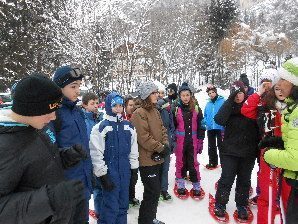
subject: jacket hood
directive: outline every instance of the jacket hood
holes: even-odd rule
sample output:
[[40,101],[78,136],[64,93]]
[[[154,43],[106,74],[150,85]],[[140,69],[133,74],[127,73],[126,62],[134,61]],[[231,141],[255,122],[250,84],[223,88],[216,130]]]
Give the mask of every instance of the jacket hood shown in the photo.
[[106,97],[105,102],[105,106],[106,114],[110,116],[116,116],[116,114],[112,112],[112,108],[111,103],[112,105],[112,99],[113,99],[117,96],[121,97],[123,100],[123,98],[120,94],[116,92],[113,92],[111,93]]
[[20,123],[17,122],[9,117],[9,115],[12,111],[9,109],[3,109],[1,110],[0,111],[0,134],[5,133],[11,133],[21,131],[28,128],[28,125],[27,125]]

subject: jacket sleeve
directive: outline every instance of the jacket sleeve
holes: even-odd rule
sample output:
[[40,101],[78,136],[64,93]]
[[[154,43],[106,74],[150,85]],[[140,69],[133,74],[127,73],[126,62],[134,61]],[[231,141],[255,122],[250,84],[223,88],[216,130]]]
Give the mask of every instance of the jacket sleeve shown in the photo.
[[219,110],[217,114],[215,115],[214,120],[217,124],[225,127],[229,118],[233,111],[233,101],[232,103],[229,99],[227,100],[226,100]]
[[241,109],[241,113],[246,117],[252,119],[257,119],[258,113],[258,106],[260,102],[260,96],[256,93],[253,94],[247,98],[247,99],[244,103]]
[[49,202],[47,191],[45,186],[41,188],[37,189],[33,191],[21,192],[16,192],[20,181],[22,177],[22,167],[20,167],[20,162],[16,158],[17,156],[9,150],[0,150],[0,217],[0,223],[41,223],[46,219],[54,214]]
[[197,124],[198,129],[197,132],[197,138],[200,139],[204,139],[205,137],[205,133],[206,129],[205,127],[204,120],[201,108],[198,105],[198,109]]
[[131,136],[132,134],[131,139],[131,151],[129,157],[130,162],[131,166],[131,169],[137,169],[139,166],[139,162],[138,160],[139,156],[137,140],[137,134],[135,128],[131,129]]
[[112,130],[112,126],[105,126],[101,125],[101,122],[96,125],[93,128],[90,135],[90,143],[89,141],[90,153],[91,157],[93,166],[93,170],[94,174],[98,177],[102,176],[106,174],[108,169],[106,164],[105,163],[104,159],[105,143],[105,139],[107,132]]
[[[154,152],[155,151],[160,152],[163,150],[163,146],[161,142],[156,141],[151,134],[150,131],[148,122],[149,122],[147,117],[145,116],[147,115],[142,114],[138,111],[135,111],[132,116],[131,121],[135,128],[136,128],[137,134],[138,144],[142,146],[141,147],[148,151]],[[162,130],[163,133],[166,130]]]
[[271,149],[267,151],[264,155],[264,158],[266,162],[280,168],[289,170],[294,171],[298,171],[298,147],[297,149],[298,143],[298,109],[297,109],[292,113],[296,112],[295,115],[297,116],[290,116],[289,121],[288,127],[288,131],[289,132],[285,133],[287,137],[287,141],[285,141],[285,150]]

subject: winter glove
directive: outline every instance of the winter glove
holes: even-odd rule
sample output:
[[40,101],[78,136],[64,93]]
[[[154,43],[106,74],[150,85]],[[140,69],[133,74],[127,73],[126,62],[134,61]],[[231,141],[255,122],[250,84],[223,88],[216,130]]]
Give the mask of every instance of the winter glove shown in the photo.
[[165,144],[162,151],[159,153],[163,159],[164,158],[167,157],[170,153],[171,152],[170,148],[168,144]]
[[161,153],[155,152],[151,155],[151,159],[155,162],[157,162],[161,161],[162,157],[160,154]]
[[65,207],[65,206],[74,207],[81,201],[85,199],[84,190],[84,186],[82,182],[77,180],[72,180],[68,181],[64,181],[59,183],[55,185],[48,185],[47,187],[47,191],[49,199],[50,204],[55,213],[63,212]]
[[229,103],[230,102],[234,102],[236,95],[240,92],[238,91],[234,91],[232,92],[231,92],[228,98]]
[[111,191],[115,188],[115,185],[114,184],[110,179],[106,173],[105,175],[101,176],[100,177],[101,184],[103,189],[110,192]]
[[203,149],[203,141],[205,140],[201,139],[198,139],[197,143],[198,145],[198,151],[197,149],[198,154],[201,154]]
[[87,154],[86,152],[80,144],[74,144],[76,145],[67,148],[63,148],[60,154],[63,166],[65,169],[70,168],[76,165],[82,160],[87,159]]
[[260,148],[258,149],[269,148],[274,148],[283,150],[284,148],[284,143],[281,137],[269,136],[264,137],[260,142],[258,146]]

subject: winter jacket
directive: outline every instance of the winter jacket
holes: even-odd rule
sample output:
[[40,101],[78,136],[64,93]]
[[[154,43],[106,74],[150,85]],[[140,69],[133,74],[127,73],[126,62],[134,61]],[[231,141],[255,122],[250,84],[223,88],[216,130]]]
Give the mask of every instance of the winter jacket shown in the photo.
[[90,135],[93,127],[99,122],[99,117],[98,119],[97,115],[92,112],[89,112],[84,109],[82,109],[82,110],[84,114],[85,122],[87,130],[87,135],[89,140],[90,139]]
[[298,110],[297,103],[294,103],[288,100],[288,108],[284,111],[282,119],[282,129],[281,127],[282,134],[282,138],[284,142],[285,150],[271,149],[267,151],[264,155],[265,161],[277,167],[285,169],[284,174],[285,178],[294,179],[298,180]]
[[111,104],[110,101],[117,95],[114,93],[109,95],[106,99],[106,110],[107,114],[105,119],[100,122],[93,127],[90,138],[90,144],[91,156],[94,169],[94,174],[98,177],[102,176],[110,172],[116,172],[118,173],[125,172],[125,170],[130,173],[130,169],[136,169],[139,165],[138,160],[138,156],[137,137],[135,129],[129,121],[125,120],[121,120],[117,119],[116,115],[112,113],[109,105]]
[[[37,224],[56,223],[58,224],[69,223],[61,220],[59,222],[51,221],[51,216],[55,216],[55,212],[51,207],[47,191],[47,185],[56,184],[65,180],[58,149],[55,145],[55,138],[50,129],[46,128],[39,130],[33,128],[16,122],[7,117],[2,109],[0,116],[0,223],[11,224]],[[64,218],[70,216],[71,207],[65,206]]]
[[173,119],[173,115],[171,111],[171,105],[167,101],[163,99],[159,99],[157,104],[157,108],[160,113],[162,121],[164,126],[167,130],[167,132],[169,143],[170,149],[174,150],[173,149],[175,144],[175,128]]
[[136,127],[138,143],[139,153],[139,158],[140,166],[152,166],[163,163],[164,161],[163,159],[158,162],[152,161],[151,157],[154,152],[160,152],[164,149],[163,144],[169,144],[168,140],[167,131],[163,124],[160,114],[156,108],[151,109],[147,110],[141,107],[134,111],[133,115],[131,119],[132,124]]
[[246,117],[241,114],[241,107],[243,103],[239,104],[235,103],[232,99],[228,99],[219,110],[214,119],[217,124],[224,126],[225,130],[225,134],[224,139],[222,146],[222,155],[230,155],[238,157],[248,157],[255,158],[257,157],[259,137],[257,124],[255,120],[250,119]]
[[63,98],[62,102],[62,106],[57,112],[57,117],[56,122],[59,122],[59,130],[55,130],[56,134],[57,144],[59,148],[63,148],[72,146],[76,144],[81,144],[86,151],[88,156],[86,160],[81,161],[78,165],[72,168],[65,170],[65,175],[67,179],[75,179],[80,180],[84,183],[85,187],[85,194],[87,199],[90,198],[92,191],[92,185],[91,181],[92,177],[92,164],[90,156],[89,143],[89,138],[87,134],[87,130],[85,122],[83,110],[77,106],[76,107],[76,102],[73,102],[66,98]]
[[214,121],[214,117],[217,113],[225,101],[223,97],[222,96],[218,96],[217,100],[213,103],[210,99],[207,103],[204,112],[204,122],[206,126],[206,129],[209,130],[217,129],[221,130],[225,129],[220,125],[218,124]]

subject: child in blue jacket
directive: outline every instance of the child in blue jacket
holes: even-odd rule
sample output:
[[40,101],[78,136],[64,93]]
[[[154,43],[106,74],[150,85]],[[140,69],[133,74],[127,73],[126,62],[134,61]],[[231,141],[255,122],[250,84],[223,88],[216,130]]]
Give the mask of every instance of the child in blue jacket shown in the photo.
[[218,158],[217,149],[218,147],[219,152],[222,144],[223,132],[224,128],[216,123],[214,120],[214,117],[217,113],[225,101],[223,97],[218,95],[216,87],[212,85],[208,85],[206,91],[210,99],[206,105],[204,112],[204,120],[206,125],[208,140],[208,146],[209,164],[206,165],[206,168],[209,169],[216,168],[218,164]]
[[138,158],[138,154],[137,137],[135,129],[129,121],[122,118],[124,100],[118,93],[112,92],[107,97],[105,101],[106,115],[102,121],[93,127],[90,138],[90,147],[94,173],[98,178],[99,176],[102,189],[103,198],[101,206],[101,212],[99,220],[99,224],[127,224],[127,212],[129,205],[129,187],[130,183],[131,169],[137,169],[139,165]]
[[87,159],[83,160],[76,166],[65,170],[65,178],[72,180],[79,180],[83,182],[85,187],[84,191],[85,195],[85,209],[76,212],[85,212],[85,219],[80,221],[83,223],[87,223],[89,219],[89,199],[91,198],[92,188],[92,164],[90,156],[89,143],[89,138],[87,134],[87,130],[84,117],[84,114],[81,108],[76,105],[78,101],[78,97],[80,93],[80,87],[83,76],[79,68],[74,68],[70,66],[62,66],[57,69],[53,77],[53,81],[61,88],[63,94],[62,105],[56,112],[56,119],[53,123],[55,128],[57,143],[59,149],[67,148],[76,145],[80,145],[87,154]]

